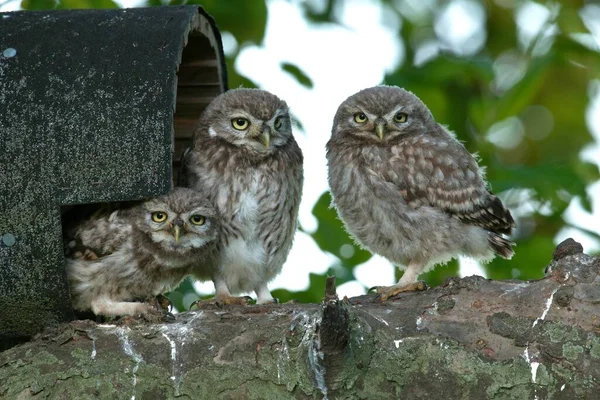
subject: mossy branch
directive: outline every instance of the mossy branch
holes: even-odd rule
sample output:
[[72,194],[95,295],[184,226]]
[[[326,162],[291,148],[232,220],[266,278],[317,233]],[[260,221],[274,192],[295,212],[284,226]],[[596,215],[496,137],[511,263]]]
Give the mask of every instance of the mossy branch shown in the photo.
[[290,304],[206,309],[179,314],[175,323],[160,325],[99,325],[90,321],[77,321],[50,330],[33,341],[0,353],[0,398],[26,398],[36,395],[51,398],[206,398],[247,399],[326,398],[337,399],[424,398],[473,399],[496,398],[593,398],[598,394],[600,377],[600,259],[583,254],[580,245],[570,240],[559,245],[543,279],[536,281],[493,281],[478,277],[448,280],[443,286],[423,292],[405,293],[382,304],[372,295],[338,300],[333,279],[329,279],[323,304]]

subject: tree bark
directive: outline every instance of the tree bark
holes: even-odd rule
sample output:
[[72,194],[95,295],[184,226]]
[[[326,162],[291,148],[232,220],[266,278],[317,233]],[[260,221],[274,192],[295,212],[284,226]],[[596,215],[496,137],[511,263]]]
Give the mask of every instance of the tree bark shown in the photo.
[[91,398],[156,399],[166,398],[215,399],[394,399],[439,399],[562,399],[597,398],[600,387],[600,259],[583,254],[580,244],[568,239],[557,247],[544,279],[533,281],[491,281],[477,276],[448,280],[443,286],[422,292],[404,293],[384,303],[378,302],[374,295],[338,300],[330,280],[323,304],[289,304],[205,309],[178,314],[176,322],[162,325],[103,325],[88,321],[75,321],[49,331],[32,341],[0,353],[0,398],[23,399],[31,397],[77,399]]

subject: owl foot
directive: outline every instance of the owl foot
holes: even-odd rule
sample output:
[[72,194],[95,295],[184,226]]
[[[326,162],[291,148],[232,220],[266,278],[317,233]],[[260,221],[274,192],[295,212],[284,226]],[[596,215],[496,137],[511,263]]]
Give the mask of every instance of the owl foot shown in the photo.
[[232,296],[224,296],[222,297],[216,297],[215,299],[216,303],[218,306],[229,305],[244,305],[244,306],[249,304],[249,302],[253,300],[250,296],[242,296],[238,297]]
[[233,296],[220,296],[205,300],[198,300],[194,302],[190,305],[190,310],[194,307],[197,309],[201,309],[208,308],[212,306],[215,306],[219,308],[229,305],[240,305],[247,306],[252,299],[252,298],[248,296],[243,296],[239,297]]
[[117,324],[128,325],[134,325],[146,322],[153,324],[158,324],[175,322],[176,320],[174,315],[166,310],[159,310],[146,304],[146,308],[135,315],[125,315],[121,316],[115,321]]
[[175,321],[175,316],[170,312],[164,309],[157,309],[153,307],[149,307],[139,315],[140,318],[150,323],[167,323]]
[[414,291],[423,291],[427,289],[427,285],[422,281],[418,281],[409,284],[403,285],[395,285],[387,287],[384,286],[372,288],[375,289],[378,294],[376,298],[377,301],[383,302],[390,298],[395,296],[403,292]]

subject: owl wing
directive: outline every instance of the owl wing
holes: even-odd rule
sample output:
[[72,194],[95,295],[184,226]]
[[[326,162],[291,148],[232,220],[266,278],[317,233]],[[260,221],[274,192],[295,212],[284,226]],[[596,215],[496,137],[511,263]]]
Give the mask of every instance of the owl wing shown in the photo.
[[125,243],[131,232],[131,224],[127,222],[126,214],[127,210],[118,210],[114,211],[110,208],[106,207],[102,207],[85,220],[75,224],[64,232],[65,255],[71,258],[87,260],[93,260],[101,258],[111,254]]
[[482,227],[493,232],[509,234],[514,226],[514,220],[499,198],[490,191],[481,175],[477,162],[464,146],[452,137],[424,136],[410,137],[401,145],[397,146],[390,160],[391,166],[388,177],[400,191],[401,195],[410,207],[431,206],[442,210],[466,223]]

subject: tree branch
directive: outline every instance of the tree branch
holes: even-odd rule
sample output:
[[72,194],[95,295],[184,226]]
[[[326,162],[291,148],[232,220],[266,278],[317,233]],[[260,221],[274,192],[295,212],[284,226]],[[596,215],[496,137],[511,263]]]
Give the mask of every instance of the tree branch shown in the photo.
[[559,245],[543,279],[536,281],[493,281],[478,277],[448,280],[443,286],[423,292],[404,293],[382,304],[375,302],[373,295],[338,300],[333,279],[329,279],[323,304],[290,304],[206,309],[179,314],[175,323],[160,325],[98,325],[90,321],[75,321],[47,332],[33,341],[0,353],[0,395],[9,398],[39,394],[51,397],[80,398],[97,396],[105,398],[274,398],[470,398],[592,398],[598,394],[600,374],[600,311],[600,259],[583,254],[580,245],[570,240]]

